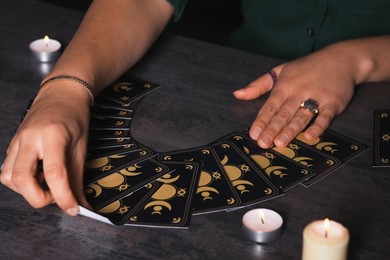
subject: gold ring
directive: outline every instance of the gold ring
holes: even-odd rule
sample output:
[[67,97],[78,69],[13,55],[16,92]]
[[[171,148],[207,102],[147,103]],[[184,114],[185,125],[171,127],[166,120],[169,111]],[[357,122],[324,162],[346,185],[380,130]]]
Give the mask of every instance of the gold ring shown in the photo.
[[319,113],[318,106],[318,102],[316,100],[312,99],[306,99],[308,100],[304,101],[300,104],[300,108],[303,108],[312,113],[315,115],[317,115]]

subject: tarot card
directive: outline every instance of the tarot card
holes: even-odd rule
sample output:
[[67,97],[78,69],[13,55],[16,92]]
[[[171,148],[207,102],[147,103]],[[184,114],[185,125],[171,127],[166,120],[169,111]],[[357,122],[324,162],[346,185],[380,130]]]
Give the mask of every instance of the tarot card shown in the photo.
[[[190,162],[166,162],[166,164],[170,169],[174,169],[174,171],[164,175],[155,181],[159,183],[158,189],[147,199],[142,202],[134,214],[129,219],[127,223],[129,225],[135,225],[180,228],[185,228],[189,226],[194,201],[193,198],[195,194],[199,178],[200,170],[198,164]],[[128,199],[132,199],[130,196],[123,199],[124,203]]]
[[233,188],[229,179],[212,147],[206,146],[207,147],[202,147],[185,150],[163,153],[158,157],[160,161],[185,162],[196,162],[201,166],[199,182],[196,190],[193,214],[201,214],[224,210],[242,205],[240,199],[234,188]]
[[98,210],[127,195],[139,189],[148,183],[166,174],[171,171],[167,166],[152,159],[148,159],[138,163],[137,163],[121,169],[85,186],[85,192],[86,198],[90,205],[96,210]]
[[109,118],[103,117],[91,116],[90,125],[90,130],[129,130],[130,128],[131,120],[129,119],[125,119]]
[[105,88],[99,95],[100,96],[112,101],[122,104],[128,104],[138,99],[154,90],[160,86],[158,84],[140,79],[136,78],[122,78],[113,84]]
[[378,167],[390,167],[390,110],[377,110],[374,114],[374,159],[373,166]]
[[91,150],[98,149],[102,149],[118,147],[122,147],[126,145],[136,145],[134,141],[132,139],[128,138],[113,138],[111,139],[89,140],[88,145],[88,149]]
[[88,185],[113,173],[118,172],[132,166],[133,164],[138,163],[151,157],[155,155],[153,151],[146,147],[142,146],[142,149],[133,152],[112,154],[99,157],[98,158],[88,157],[85,163],[84,180],[84,185]]
[[89,140],[99,140],[108,139],[125,138],[130,139],[131,137],[130,129],[124,130],[120,130],[98,129],[92,130],[90,128],[89,135]]
[[299,134],[296,138],[297,141],[314,148],[321,151],[338,160],[342,163],[344,163],[357,156],[367,149],[366,146],[358,142],[330,130],[326,130],[320,137],[310,140],[306,139],[303,133]]
[[151,150],[143,146],[134,141],[131,143],[120,146],[111,147],[99,149],[100,148],[92,149],[88,149],[86,159],[87,157],[87,161],[97,159],[108,156],[114,156],[120,154],[125,154],[129,153],[138,152],[145,148],[147,150]]
[[132,119],[132,116],[133,112],[126,110],[117,109],[102,107],[104,106],[93,106],[91,109],[91,115],[95,117],[115,118],[120,119]]
[[331,172],[341,165],[340,161],[323,153],[313,148],[304,146],[304,145],[293,140],[287,147],[273,147],[272,150],[273,151],[299,163],[313,170],[316,174],[311,177],[307,180],[304,180],[302,184],[307,187],[308,186],[328,175]]
[[132,113],[134,112],[142,98],[140,98],[129,103],[119,103],[105,98],[99,94],[99,95],[96,96],[95,99],[93,107],[99,107],[107,109],[109,109],[124,110],[129,112]]
[[246,156],[236,148],[233,144],[228,141],[218,142],[212,144],[213,147],[228,177],[240,198],[241,202],[241,206],[248,206],[273,198],[282,194],[280,190],[273,185],[264,177],[264,173],[259,171],[259,168],[252,166],[251,162],[248,161]]
[[103,208],[96,210],[96,213],[101,215],[109,219],[113,224],[117,225],[121,225],[125,224],[132,215],[137,208],[137,206],[147,199],[156,191],[159,186],[159,182],[153,182],[149,183],[140,189],[132,193],[127,196],[115,201]]
[[224,140],[229,141],[235,145],[253,164],[255,167],[259,167],[259,171],[264,172],[267,179],[275,186],[284,191],[286,191],[303,181],[316,174],[313,170],[292,160],[287,160],[285,157],[278,154],[271,150],[261,148],[248,136],[247,132],[242,133],[238,132],[225,137]]

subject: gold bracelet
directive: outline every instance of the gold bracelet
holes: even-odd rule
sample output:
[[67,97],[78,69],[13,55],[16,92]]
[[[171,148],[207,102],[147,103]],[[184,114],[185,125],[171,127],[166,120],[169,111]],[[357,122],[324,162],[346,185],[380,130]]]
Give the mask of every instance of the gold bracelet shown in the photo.
[[89,84],[82,80],[76,77],[67,75],[61,75],[57,76],[50,78],[42,83],[38,92],[38,94],[44,87],[46,85],[51,82],[56,80],[65,79],[73,81],[82,85],[88,92],[91,98],[91,105],[93,105],[94,101],[94,96],[92,88]]

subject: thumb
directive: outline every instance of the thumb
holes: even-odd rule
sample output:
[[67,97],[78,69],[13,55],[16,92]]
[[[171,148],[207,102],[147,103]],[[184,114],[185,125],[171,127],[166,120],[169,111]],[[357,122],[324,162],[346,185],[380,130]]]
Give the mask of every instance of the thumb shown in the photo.
[[281,66],[276,67],[270,71],[253,81],[248,85],[243,88],[237,90],[233,92],[233,94],[237,99],[244,100],[250,100],[255,99],[268,92],[271,91],[282,68],[282,64]]

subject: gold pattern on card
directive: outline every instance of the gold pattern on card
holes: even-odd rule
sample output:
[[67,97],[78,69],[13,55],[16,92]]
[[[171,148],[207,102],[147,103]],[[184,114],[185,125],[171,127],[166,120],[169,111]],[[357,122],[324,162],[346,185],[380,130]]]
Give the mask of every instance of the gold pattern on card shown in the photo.
[[118,130],[114,132],[114,135],[122,135],[123,133],[123,131]]
[[124,121],[122,120],[118,120],[115,122],[115,126],[120,126],[124,125]]
[[127,156],[125,155],[113,155],[111,156],[110,156],[94,159],[87,161],[86,160],[85,167],[90,168],[100,169],[103,171],[110,170],[106,168],[104,168],[102,167],[109,166],[111,167],[110,162],[111,164],[111,159],[119,159]]
[[97,213],[108,214],[118,211],[120,208],[124,207],[123,206],[119,200],[117,200],[103,208],[97,211],[99,212]]
[[352,145],[350,146],[351,150],[355,150],[355,151],[359,150],[359,146],[355,145]]
[[238,141],[243,140],[243,137],[242,137],[238,135],[239,136],[234,136],[233,139]]
[[201,195],[203,197],[203,201],[208,200],[213,200],[212,193],[219,194],[219,191],[213,187],[210,186],[214,181],[213,175],[210,173],[206,171],[201,171],[198,186],[196,193]]
[[123,116],[127,114],[127,111],[123,110],[121,110],[116,114],[122,116]]
[[124,142],[125,139],[123,138],[117,138],[116,137],[115,142],[118,143]]
[[181,222],[183,220],[179,217],[175,217],[177,218],[173,218],[172,221],[173,224],[177,224]]
[[390,160],[387,158],[381,158],[381,160],[380,161],[385,164],[389,164],[390,162]]
[[114,91],[119,93],[120,92],[126,91],[128,92],[133,89],[132,84],[133,83],[127,82],[117,82],[119,83],[115,83],[112,87]]
[[326,164],[327,164],[331,166],[332,166],[336,163],[332,160],[330,159],[328,159],[326,160]]
[[181,197],[185,197],[187,193],[185,188],[177,188],[174,184],[180,177],[180,175],[173,177],[168,173],[157,179],[157,181],[163,183],[159,189],[151,196],[152,201],[148,202],[144,207],[145,210],[151,207],[153,210],[151,214],[155,214],[162,215],[162,210],[166,209],[170,211],[172,210],[172,205],[168,201],[172,199],[177,196]]
[[385,113],[381,113],[380,117],[383,118],[388,118],[389,116],[387,112],[383,112]]
[[285,167],[281,166],[274,165],[276,166],[272,166],[272,160],[276,158],[277,157],[273,154],[268,152],[263,153],[262,155],[256,154],[251,154],[248,148],[244,147],[245,152],[249,154],[252,159],[263,169],[264,169],[266,173],[270,178],[272,174],[273,175],[283,178],[284,176],[288,176],[289,175],[283,171],[289,170]]
[[265,194],[269,195],[273,193],[273,190],[270,188],[266,188],[264,191]]
[[238,167],[234,165],[230,165],[228,164],[229,160],[228,156],[225,155],[221,162],[222,165],[227,174],[229,179],[234,187],[242,194],[251,191],[246,187],[250,186],[254,186],[254,184],[249,181],[242,179],[243,178],[245,173],[250,171],[250,167],[244,164],[243,164]]
[[152,86],[150,84],[144,84],[144,88],[148,89]]
[[339,150],[334,147],[337,147],[337,144],[332,142],[322,142],[318,144],[315,147],[319,150],[324,150],[331,153],[332,154],[333,154]]
[[302,148],[300,146],[296,144],[291,143],[286,147],[273,147],[272,149],[293,160],[299,163],[308,167],[312,167],[314,165],[310,163],[314,160],[311,158],[302,156],[298,157],[298,150]]
[[[94,197],[98,197],[102,193],[103,189],[116,189],[120,191],[127,190],[132,185],[127,184],[127,177],[134,177],[139,175],[144,172],[139,170],[143,167],[135,164],[118,171],[111,174],[91,184],[86,187],[85,192],[89,194],[95,193]],[[160,170],[158,166],[155,170],[156,174]]]
[[227,204],[230,205],[232,205],[236,203],[236,200],[233,198],[231,198],[227,200]]
[[390,134],[386,133],[382,135],[382,140],[385,142],[389,142],[390,140]]

